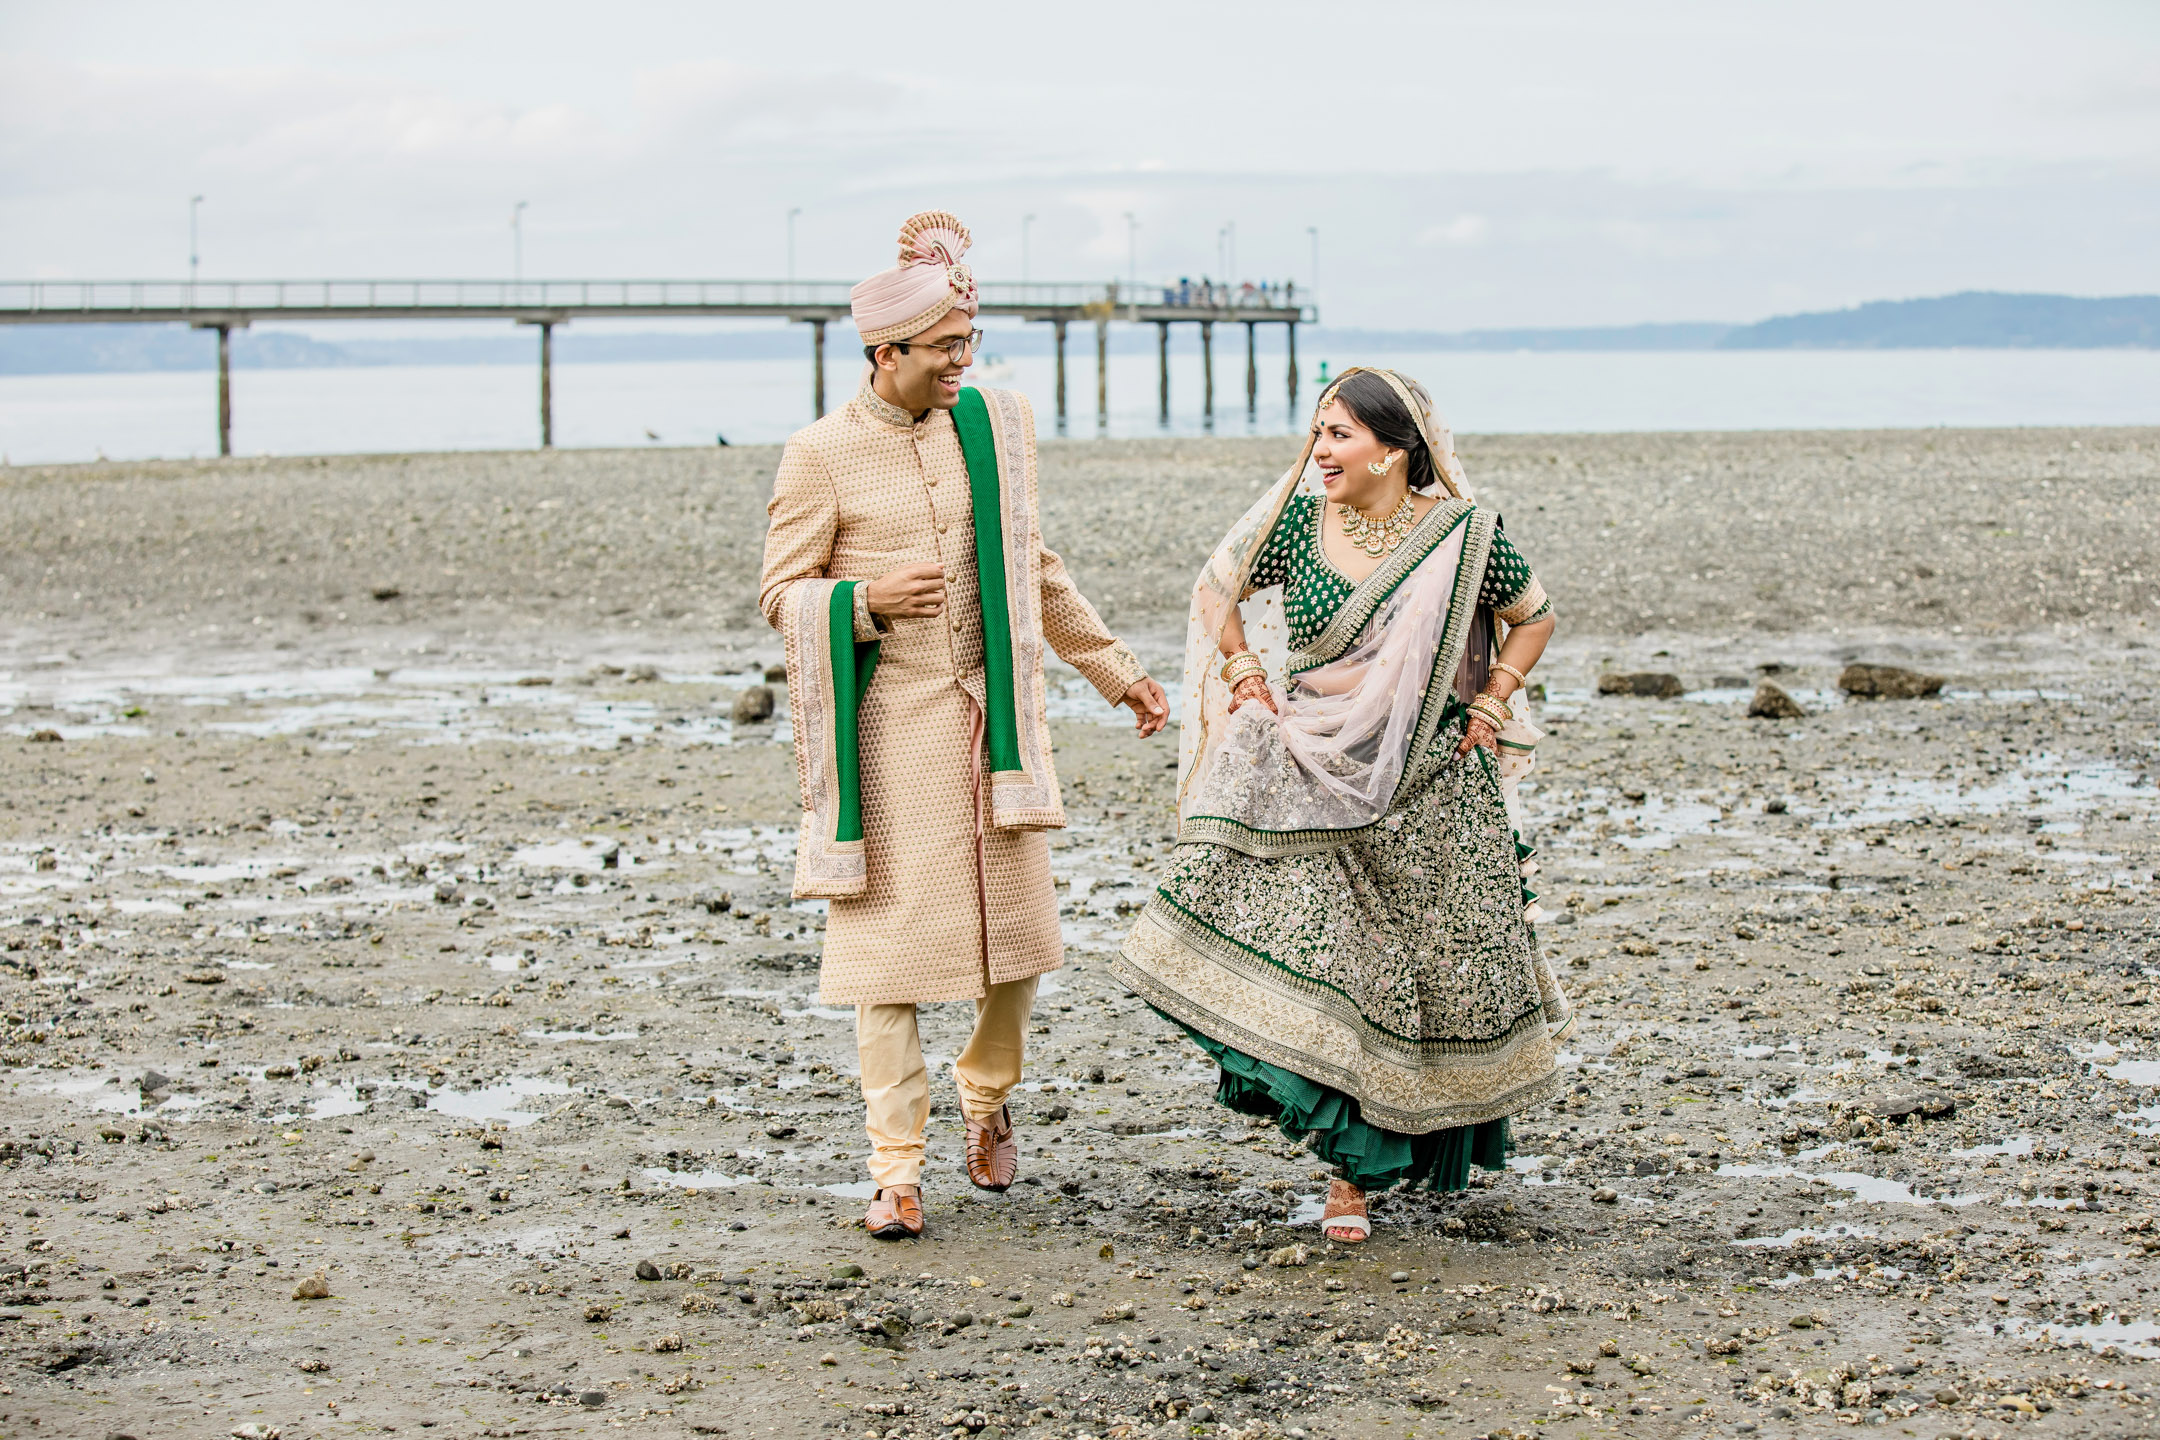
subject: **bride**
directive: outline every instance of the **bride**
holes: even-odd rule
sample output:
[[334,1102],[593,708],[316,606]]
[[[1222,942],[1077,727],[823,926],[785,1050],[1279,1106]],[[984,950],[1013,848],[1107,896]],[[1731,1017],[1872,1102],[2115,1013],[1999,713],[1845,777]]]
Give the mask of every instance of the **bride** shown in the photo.
[[1390,370],[1348,370],[1322,394],[1305,454],[1230,531],[1198,578],[1188,636],[1179,785],[1180,848],[1112,966],[1125,985],[1189,1034],[1221,1067],[1217,1100],[1235,1111],[1269,1117],[1333,1168],[1323,1226],[1329,1238],[1354,1244],[1370,1235],[1366,1191],[1399,1183],[1461,1190],[1472,1166],[1503,1168],[1510,1117],[1557,1093],[1556,1046],[1574,1022],[1529,926],[1538,917],[1513,793],[1540,735],[1511,706],[1553,633],[1550,603],[1493,514],[1473,504],[1449,434],[1421,385]]

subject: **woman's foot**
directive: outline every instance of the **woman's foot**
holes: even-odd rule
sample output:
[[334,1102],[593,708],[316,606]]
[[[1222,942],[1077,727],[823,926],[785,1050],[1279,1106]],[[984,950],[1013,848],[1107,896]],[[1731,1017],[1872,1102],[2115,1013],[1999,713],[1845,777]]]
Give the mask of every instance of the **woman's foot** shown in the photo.
[[1332,1179],[1322,1219],[1323,1232],[1330,1240],[1347,1244],[1361,1243],[1369,1236],[1371,1227],[1364,1190],[1342,1179]]
[[866,1213],[864,1225],[874,1239],[920,1238],[925,1228],[920,1185],[886,1186],[876,1191]]

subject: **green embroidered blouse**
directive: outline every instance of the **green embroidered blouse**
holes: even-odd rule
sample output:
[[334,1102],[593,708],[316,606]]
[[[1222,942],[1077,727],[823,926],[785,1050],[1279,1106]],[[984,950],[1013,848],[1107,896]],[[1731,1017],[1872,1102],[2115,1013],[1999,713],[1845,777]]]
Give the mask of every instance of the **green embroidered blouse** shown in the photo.
[[[1322,498],[1300,493],[1292,496],[1281,518],[1258,557],[1250,581],[1251,591],[1281,585],[1290,646],[1302,650],[1316,640],[1357,586],[1326,559],[1321,541]],[[1500,612],[1516,604],[1534,583],[1533,571],[1502,531],[1496,528],[1480,594],[1480,603]],[[1551,611],[1549,600],[1521,623],[1543,618]]]

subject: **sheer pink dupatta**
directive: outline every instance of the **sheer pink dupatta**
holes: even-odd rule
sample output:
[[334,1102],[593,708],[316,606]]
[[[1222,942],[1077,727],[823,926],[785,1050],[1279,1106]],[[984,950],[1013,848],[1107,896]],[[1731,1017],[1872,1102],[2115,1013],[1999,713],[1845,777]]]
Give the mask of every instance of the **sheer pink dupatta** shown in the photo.
[[[1467,485],[1447,427],[1436,419],[1422,386],[1385,370],[1372,371],[1390,384],[1419,423],[1452,499],[1419,524],[1452,527],[1395,587],[1336,656],[1274,691],[1280,715],[1254,704],[1229,712],[1229,693],[1219,676],[1221,634],[1247,588],[1257,556],[1300,487],[1319,494],[1310,435],[1300,459],[1233,526],[1200,573],[1189,617],[1181,734],[1179,805],[1181,825],[1202,820],[1194,836],[1269,855],[1324,847],[1385,815],[1405,769],[1436,660],[1453,673],[1462,657],[1464,607],[1476,599],[1455,595],[1466,535]],[[1288,655],[1278,597],[1273,591],[1243,601],[1247,642],[1278,676]],[[1332,399],[1333,387],[1321,396],[1315,415]]]

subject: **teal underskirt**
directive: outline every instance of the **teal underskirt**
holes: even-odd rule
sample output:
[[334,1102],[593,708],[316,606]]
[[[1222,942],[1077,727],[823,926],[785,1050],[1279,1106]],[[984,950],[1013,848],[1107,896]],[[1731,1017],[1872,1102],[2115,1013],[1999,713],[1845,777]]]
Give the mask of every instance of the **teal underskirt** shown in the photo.
[[1155,1013],[1177,1025],[1221,1067],[1216,1101],[1239,1113],[1274,1119],[1285,1138],[1299,1141],[1343,1178],[1369,1192],[1402,1184],[1445,1192],[1468,1189],[1470,1167],[1501,1171],[1512,1144],[1507,1118],[1419,1134],[1392,1131],[1362,1120],[1358,1101],[1340,1091],[1258,1059],[1199,1032],[1159,1010]]

